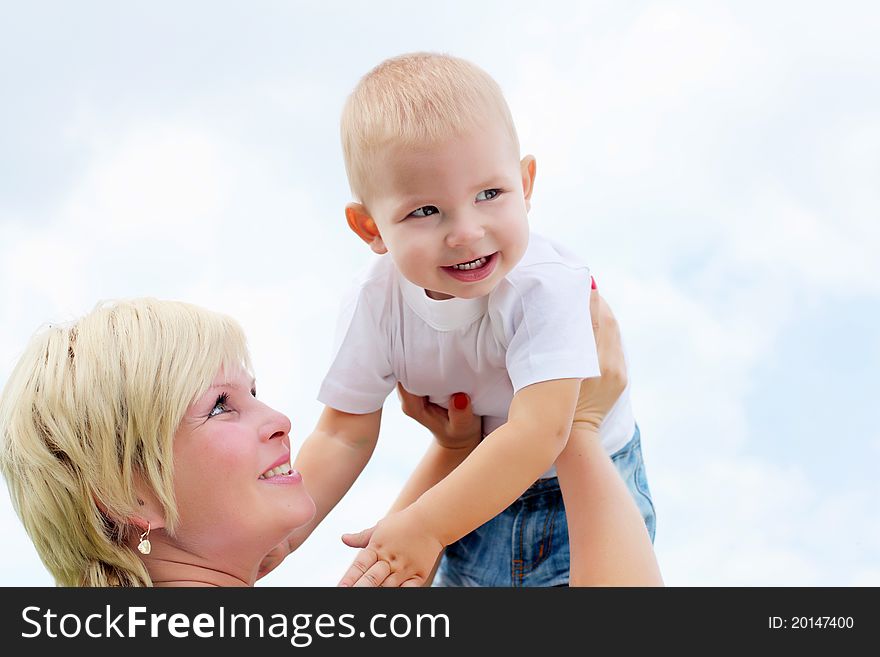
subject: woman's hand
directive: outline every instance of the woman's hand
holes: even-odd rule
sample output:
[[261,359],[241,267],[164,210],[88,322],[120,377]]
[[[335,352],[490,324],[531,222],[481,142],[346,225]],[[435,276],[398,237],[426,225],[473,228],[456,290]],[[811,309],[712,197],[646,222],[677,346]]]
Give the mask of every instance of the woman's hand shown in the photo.
[[625,388],[627,382],[626,367],[617,323],[609,307],[594,289],[591,293],[591,313],[601,376],[583,380],[571,433],[566,447],[557,459],[556,467],[567,513],[571,561],[569,586],[662,586],[663,582],[651,542],[640,511],[601,442],[599,430],[603,420]]
[[627,383],[626,365],[624,358],[618,324],[611,310],[597,290],[593,289],[590,296],[590,308],[601,376],[583,380],[574,416],[573,430],[584,430],[597,433],[603,420],[625,388]]
[[451,396],[448,410],[429,401],[428,397],[420,397],[407,392],[399,382],[397,388],[404,414],[412,418],[430,430],[438,444],[447,449],[462,449],[470,451],[482,440],[482,418],[473,414],[468,396],[464,393],[457,393]]

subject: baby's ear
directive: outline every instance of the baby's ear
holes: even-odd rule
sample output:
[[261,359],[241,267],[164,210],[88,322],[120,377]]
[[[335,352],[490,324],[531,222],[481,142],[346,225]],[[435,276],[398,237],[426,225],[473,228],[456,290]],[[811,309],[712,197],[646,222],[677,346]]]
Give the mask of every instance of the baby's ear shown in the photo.
[[534,156],[530,155],[526,155],[521,161],[521,174],[524,197],[528,211],[530,208],[530,199],[533,192],[536,173],[536,160]]
[[374,252],[381,255],[387,252],[386,248],[374,220],[368,213],[365,207],[359,203],[350,203],[346,205],[345,213],[348,224],[352,231],[360,237],[363,241],[369,245]]

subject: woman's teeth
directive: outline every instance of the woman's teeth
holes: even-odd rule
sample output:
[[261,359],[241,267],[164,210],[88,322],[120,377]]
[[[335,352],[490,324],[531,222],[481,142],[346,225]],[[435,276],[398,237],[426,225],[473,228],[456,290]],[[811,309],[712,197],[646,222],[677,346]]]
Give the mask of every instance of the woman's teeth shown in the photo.
[[452,268],[459,270],[468,270],[480,268],[484,266],[487,261],[487,257],[481,257],[477,259],[466,263],[453,265]]
[[259,478],[262,479],[268,479],[275,476],[284,475],[288,475],[292,473],[292,468],[288,465],[281,465],[269,470],[262,474]]

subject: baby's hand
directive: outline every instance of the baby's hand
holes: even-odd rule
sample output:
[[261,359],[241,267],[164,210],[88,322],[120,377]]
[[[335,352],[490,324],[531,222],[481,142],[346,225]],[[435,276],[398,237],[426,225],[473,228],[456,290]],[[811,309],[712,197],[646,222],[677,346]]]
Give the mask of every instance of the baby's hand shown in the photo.
[[384,587],[421,586],[427,581],[444,546],[430,531],[412,506],[384,518],[373,528],[354,535],[343,536],[344,542],[353,547],[363,547],[339,583],[343,587],[365,587],[380,586]]
[[469,397],[464,393],[459,392],[451,396],[448,410],[429,401],[429,397],[420,397],[406,391],[399,382],[397,388],[403,412],[430,430],[438,444],[447,449],[473,449],[482,440],[482,418],[473,414]]

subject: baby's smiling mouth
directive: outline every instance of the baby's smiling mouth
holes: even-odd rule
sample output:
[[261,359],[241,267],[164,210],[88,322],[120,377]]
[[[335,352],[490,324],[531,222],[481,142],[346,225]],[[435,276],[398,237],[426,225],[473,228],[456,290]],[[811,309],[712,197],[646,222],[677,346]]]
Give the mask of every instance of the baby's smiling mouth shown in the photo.
[[500,252],[494,252],[469,261],[441,267],[444,275],[450,277],[454,280],[464,284],[473,284],[487,279],[495,273],[500,256]]
[[473,260],[448,266],[446,268],[464,271],[483,268],[489,260],[495,253],[486,256],[482,256]]

